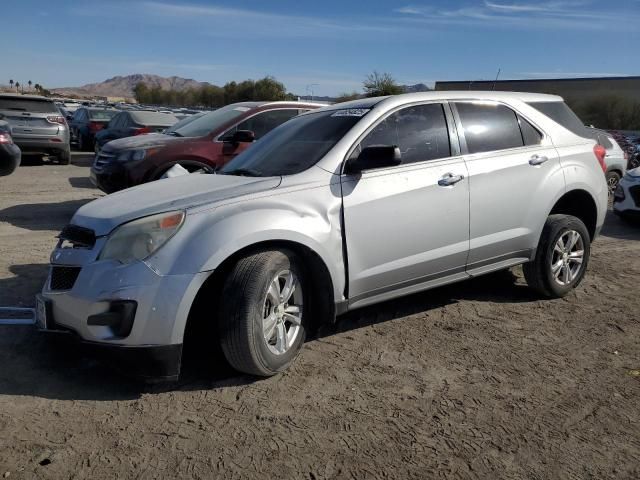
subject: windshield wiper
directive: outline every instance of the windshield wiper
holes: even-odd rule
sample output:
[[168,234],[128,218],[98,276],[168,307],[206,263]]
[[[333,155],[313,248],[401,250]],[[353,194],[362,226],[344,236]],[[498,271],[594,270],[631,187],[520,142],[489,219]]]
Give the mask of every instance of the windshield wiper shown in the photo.
[[252,177],[259,177],[261,176],[261,172],[248,168],[236,168],[238,169],[230,170],[231,171],[218,172],[218,173],[226,175],[232,175]]

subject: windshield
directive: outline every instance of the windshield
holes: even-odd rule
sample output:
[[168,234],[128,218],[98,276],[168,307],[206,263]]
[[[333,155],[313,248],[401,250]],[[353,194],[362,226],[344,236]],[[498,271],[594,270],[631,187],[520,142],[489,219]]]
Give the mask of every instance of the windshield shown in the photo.
[[272,176],[289,175],[299,173],[313,166],[370,110],[366,109],[345,109],[321,111],[307,114],[293,118],[270,132],[253,146],[239,155],[220,170],[220,174],[256,176]]
[[90,110],[89,115],[92,120],[110,120],[119,111],[113,110]]
[[171,130],[184,137],[199,137],[204,136],[221,126],[243,115],[250,108],[236,105],[230,105],[206,114],[187,124],[177,129]]
[[175,133],[179,129],[205,115],[207,113],[205,112],[201,113],[198,113],[184,118],[176,123],[165,131],[166,134],[170,134]]

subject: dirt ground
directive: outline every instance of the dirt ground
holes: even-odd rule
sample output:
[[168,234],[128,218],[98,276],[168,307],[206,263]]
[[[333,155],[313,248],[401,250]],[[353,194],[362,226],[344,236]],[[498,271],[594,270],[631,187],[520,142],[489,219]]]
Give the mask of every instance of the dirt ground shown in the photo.
[[[635,371],[640,369],[640,226],[628,226],[609,214],[602,237],[595,243],[588,275],[579,289],[563,300],[539,301],[525,288],[519,268],[350,313],[307,344],[294,366],[284,374],[260,382],[216,364],[189,369],[177,385],[140,385],[116,373],[94,357],[59,339],[46,337],[27,327],[0,327],[0,477],[17,478],[241,478],[326,479],[331,478],[640,479],[640,378]],[[76,154],[70,167],[32,162],[0,181],[0,305],[31,305],[46,276],[48,258],[57,234],[79,206],[101,195],[88,181],[89,157]]]

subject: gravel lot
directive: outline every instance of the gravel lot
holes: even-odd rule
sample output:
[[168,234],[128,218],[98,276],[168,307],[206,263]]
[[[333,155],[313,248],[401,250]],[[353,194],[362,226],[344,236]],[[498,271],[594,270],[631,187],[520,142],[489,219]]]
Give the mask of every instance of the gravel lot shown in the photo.
[[[563,300],[539,301],[525,288],[519,268],[350,313],[307,345],[290,372],[260,382],[215,363],[188,370],[178,385],[142,385],[129,381],[63,340],[45,337],[26,327],[0,327],[0,476],[15,478],[277,478],[417,478],[638,479],[640,468],[640,226],[627,226],[610,214],[602,235],[594,246],[590,270],[580,289]],[[89,156],[75,154],[72,166],[46,165],[32,159],[10,177],[0,178],[0,305],[31,305],[46,276],[48,258],[57,234],[79,206],[101,195],[88,181]]]

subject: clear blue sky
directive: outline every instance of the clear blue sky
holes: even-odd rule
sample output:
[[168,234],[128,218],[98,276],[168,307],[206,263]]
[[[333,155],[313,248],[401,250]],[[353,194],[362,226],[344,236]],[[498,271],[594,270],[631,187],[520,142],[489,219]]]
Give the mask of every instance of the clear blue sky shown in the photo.
[[501,78],[533,78],[640,74],[640,0],[431,0],[364,0],[358,1],[336,0],[307,1],[301,0],[185,0],[4,0],[1,10],[3,48],[0,84],[7,84],[9,79],[39,83],[47,87],[76,86],[130,73],[152,73],[165,76],[176,75],[214,83],[273,75],[295,93],[303,94],[311,83],[316,95],[329,95],[360,89],[363,78],[372,71],[390,72],[401,83],[494,78],[498,68],[502,69]]

